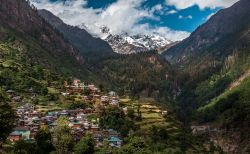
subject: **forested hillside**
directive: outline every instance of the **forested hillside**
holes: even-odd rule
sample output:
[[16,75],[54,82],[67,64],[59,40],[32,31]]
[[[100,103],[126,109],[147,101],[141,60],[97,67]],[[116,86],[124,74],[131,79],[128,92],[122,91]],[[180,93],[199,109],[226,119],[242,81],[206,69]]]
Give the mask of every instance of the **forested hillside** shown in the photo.
[[65,41],[61,35],[57,32],[38,15],[36,10],[31,8],[28,2],[24,2],[23,0],[12,1],[8,0],[9,1],[1,1],[0,12],[1,21],[0,22],[1,26],[0,31],[1,41],[4,42],[8,41],[13,42],[17,41],[21,42],[28,52],[29,58],[32,62],[53,70],[59,72],[66,74],[69,76],[83,77],[83,76],[87,78],[91,74],[86,68],[85,64],[85,60],[82,55],[80,55],[78,50],[76,49],[66,41]]
[[175,83],[175,77],[174,79],[175,72],[168,63],[157,54],[158,53],[153,51],[151,52],[138,54],[126,55],[118,55],[100,62],[96,67],[105,73],[103,77],[112,82],[112,87],[118,87],[118,91],[122,94],[128,93],[134,96],[138,96],[143,95],[147,97],[156,97],[154,98],[163,97],[168,98],[170,101],[174,93],[174,92],[177,87]]
[[[225,151],[230,152],[243,153],[249,150],[249,111],[249,102],[250,94],[248,90],[249,86],[248,81],[248,73],[250,66],[250,1],[246,0],[241,0],[231,7],[220,11],[216,14],[206,23],[198,28],[191,36],[165,52],[164,55],[173,65],[183,73],[181,76],[181,91],[176,100],[176,106],[179,117],[187,124],[195,121],[202,125],[208,125],[217,130],[225,135],[216,135],[222,137],[216,141],[217,144],[224,140],[225,142],[221,145]],[[237,141],[233,141],[233,138],[237,138]],[[229,147],[235,147],[230,149]],[[210,135],[210,137],[215,135]]]

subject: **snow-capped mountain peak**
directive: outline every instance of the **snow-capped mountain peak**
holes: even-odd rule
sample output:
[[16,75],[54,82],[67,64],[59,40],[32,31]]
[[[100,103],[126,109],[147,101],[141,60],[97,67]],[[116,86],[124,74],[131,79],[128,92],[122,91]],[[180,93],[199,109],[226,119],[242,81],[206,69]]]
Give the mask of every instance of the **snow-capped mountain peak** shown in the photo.
[[[100,33],[94,36],[99,37],[108,42],[111,47],[112,47],[113,51],[122,54],[129,54],[142,52],[146,52],[152,50],[157,50],[162,49],[173,42],[164,37],[161,36],[156,34],[149,34],[151,35],[145,34],[129,34],[126,32],[124,32],[120,34],[116,34],[111,31],[107,26],[100,26]],[[84,25],[78,26],[81,28],[85,28],[83,29],[88,30],[87,26],[83,24]]]
[[104,26],[102,26],[101,29],[102,34],[101,38],[107,41],[111,46],[115,52],[123,54],[129,54],[134,53],[145,52],[151,50],[156,50],[162,48],[171,43],[173,43],[171,41],[159,35],[151,35],[143,34],[129,35],[129,34],[125,32],[121,34],[112,34],[112,33],[108,27]]

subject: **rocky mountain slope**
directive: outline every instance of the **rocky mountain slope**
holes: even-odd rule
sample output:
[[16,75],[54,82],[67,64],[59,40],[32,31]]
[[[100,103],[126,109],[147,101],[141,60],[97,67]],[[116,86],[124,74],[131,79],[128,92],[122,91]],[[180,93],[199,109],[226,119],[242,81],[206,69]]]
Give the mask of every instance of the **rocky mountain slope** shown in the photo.
[[112,48],[110,47],[108,43],[99,38],[96,38],[89,34],[86,30],[76,27],[65,24],[61,19],[54,15],[50,12],[46,10],[38,10],[39,15],[41,16],[47,21],[56,29],[60,32],[65,35],[70,42],[72,44],[80,50],[80,52],[85,53],[95,52],[101,54],[105,54],[112,52]]
[[[209,21],[195,30],[191,35],[191,36],[175,46],[166,51],[164,55],[168,60],[174,64],[179,64],[185,67],[189,65],[196,64],[211,65],[208,67],[214,67],[214,65],[221,65],[226,58],[236,50],[239,50],[249,45],[249,36],[250,14],[249,8],[250,2],[249,0],[242,0],[229,8],[221,10],[218,13],[211,17]],[[196,58],[199,56],[200,58]]]

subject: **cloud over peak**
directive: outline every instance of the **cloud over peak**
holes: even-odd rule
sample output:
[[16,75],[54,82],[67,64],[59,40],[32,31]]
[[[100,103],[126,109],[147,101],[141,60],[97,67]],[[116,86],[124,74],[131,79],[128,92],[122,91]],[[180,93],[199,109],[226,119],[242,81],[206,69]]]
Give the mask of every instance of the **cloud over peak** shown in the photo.
[[[156,21],[160,21],[159,16],[154,15],[158,13],[162,14],[167,11],[166,6],[159,4],[156,5],[151,8],[144,8],[140,5],[146,0],[118,0],[110,5],[104,8],[94,8],[86,6],[88,2],[87,0],[70,0],[51,2],[48,0],[29,0],[39,9],[46,9],[50,11],[61,18],[66,24],[77,26],[83,24],[87,26],[90,31],[95,34],[100,36],[100,26],[108,26],[112,33],[119,34],[125,32],[131,34],[136,34],[140,33],[145,34],[158,34],[167,38],[173,41],[181,40],[189,36],[189,32],[171,30],[170,28],[162,26],[153,26],[148,23],[142,23],[140,22],[146,19]],[[171,13],[177,13],[170,10],[167,10]]]
[[225,8],[230,6],[237,2],[238,1],[240,0],[166,0],[166,4],[169,5],[175,6],[178,9],[185,9],[193,6],[196,5],[201,9],[209,8],[213,9],[219,7]]

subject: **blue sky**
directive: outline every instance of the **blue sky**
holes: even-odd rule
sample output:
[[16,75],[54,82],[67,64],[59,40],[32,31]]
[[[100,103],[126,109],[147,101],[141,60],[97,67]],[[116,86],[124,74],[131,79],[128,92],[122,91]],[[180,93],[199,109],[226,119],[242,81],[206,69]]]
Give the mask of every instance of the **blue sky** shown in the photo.
[[[165,26],[170,28],[174,30],[179,30],[191,32],[195,30],[196,28],[207,20],[207,17],[213,13],[216,13],[220,8],[221,7],[211,9],[209,8],[203,9],[205,10],[200,10],[198,6],[196,5],[189,8],[183,10],[179,10],[178,13],[166,15],[163,15],[159,13],[155,13],[156,16],[160,17],[161,21],[160,22],[158,21],[146,19],[143,20],[143,23],[150,23],[151,25],[158,26]],[[87,6],[87,7],[100,8],[106,7],[112,4],[113,3],[117,1],[115,0],[89,0]],[[160,4],[164,4],[165,0],[147,0],[149,1],[145,1],[142,5],[142,7],[150,8],[156,5]],[[175,7],[173,6],[164,6],[170,10],[175,10],[177,11]],[[184,17],[181,19],[178,17],[180,16]],[[188,18],[188,16],[191,17],[192,15],[192,19]]]
[[82,25],[86,26],[89,31],[94,34],[100,35],[100,27],[105,26],[109,27],[113,33],[120,33],[125,32],[133,34],[140,33],[150,34],[155,33],[166,37],[173,41],[180,40],[185,38],[200,25],[207,21],[209,17],[219,10],[230,6],[239,0],[30,0],[38,9],[47,9],[59,17],[68,24],[77,26]]

